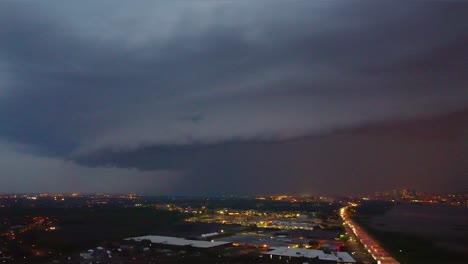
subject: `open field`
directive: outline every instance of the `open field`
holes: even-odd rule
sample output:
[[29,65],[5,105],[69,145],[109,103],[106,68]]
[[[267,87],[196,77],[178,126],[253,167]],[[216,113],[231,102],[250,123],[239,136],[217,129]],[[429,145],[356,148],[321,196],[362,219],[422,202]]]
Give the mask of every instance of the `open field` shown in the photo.
[[57,230],[52,232],[48,232],[41,230],[32,230],[18,236],[17,240],[21,240],[25,244],[35,244],[40,245],[50,251],[72,252],[92,247],[103,241],[119,240],[127,237],[143,235],[160,231],[182,220],[182,216],[178,213],[167,211],[160,211],[147,208],[97,209],[77,208],[71,209],[55,208],[51,209],[17,208],[0,208],[0,216],[10,218],[13,222],[22,220],[27,216],[45,216],[57,219]]
[[437,239],[436,245],[451,251],[468,252],[468,208],[464,207],[423,205],[402,205],[393,208],[384,214],[375,217],[371,219],[370,223],[373,228],[384,231],[411,233],[425,236],[429,236]]
[[468,223],[468,208],[464,207],[459,207],[435,205],[414,205],[397,205],[384,212],[376,213],[360,214],[353,219],[373,236],[397,259],[403,263],[463,263],[468,257],[466,249],[468,245],[467,233]]

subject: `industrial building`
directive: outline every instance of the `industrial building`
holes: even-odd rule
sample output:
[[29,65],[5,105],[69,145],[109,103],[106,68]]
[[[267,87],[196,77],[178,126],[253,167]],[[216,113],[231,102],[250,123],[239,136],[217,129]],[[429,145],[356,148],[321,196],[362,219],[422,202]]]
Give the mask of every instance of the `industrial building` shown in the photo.
[[330,263],[349,264],[353,264],[356,262],[348,253],[344,252],[332,252],[328,254],[321,250],[305,249],[292,248],[284,247],[274,247],[269,251],[262,253],[268,256],[272,260],[283,261],[290,263],[295,260],[301,263],[307,262],[310,263]]
[[231,245],[231,242],[219,241],[209,241],[191,240],[183,238],[175,237],[160,236],[150,235],[145,236],[129,238],[125,240],[132,240],[139,241],[148,240],[155,244],[159,244],[175,246],[190,246],[196,248],[210,248],[227,245]]

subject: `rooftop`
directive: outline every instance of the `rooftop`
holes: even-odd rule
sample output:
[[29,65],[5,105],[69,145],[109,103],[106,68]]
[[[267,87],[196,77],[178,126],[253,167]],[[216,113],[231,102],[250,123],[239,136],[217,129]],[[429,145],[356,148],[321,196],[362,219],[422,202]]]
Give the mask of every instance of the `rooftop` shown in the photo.
[[189,240],[184,238],[174,237],[160,236],[152,235],[149,235],[145,236],[128,238],[125,240],[136,240],[134,241],[150,240],[152,243],[163,244],[179,246],[190,246],[198,248],[209,248],[227,244],[229,244],[232,242],[219,241],[211,242],[207,241],[193,240]]
[[265,252],[263,254],[282,256],[297,257],[313,258],[317,258],[321,260],[326,260],[335,261],[339,263],[342,262],[356,262],[348,253],[344,252],[333,252],[328,254],[321,250],[306,249],[302,249],[283,247],[273,247],[271,251]]

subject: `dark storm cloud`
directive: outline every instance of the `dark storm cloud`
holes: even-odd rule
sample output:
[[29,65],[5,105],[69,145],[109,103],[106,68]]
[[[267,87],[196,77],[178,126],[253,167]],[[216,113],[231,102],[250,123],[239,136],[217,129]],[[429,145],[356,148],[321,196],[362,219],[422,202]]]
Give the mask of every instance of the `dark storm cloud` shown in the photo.
[[[466,69],[467,44],[465,11],[468,7],[464,2],[441,2],[407,1],[396,4],[392,1],[269,1],[267,6],[264,1],[153,1],[128,4],[124,2],[85,2],[78,4],[15,2],[0,2],[0,78],[4,81],[0,87],[0,140],[28,145],[28,151],[49,157],[86,160],[86,156],[94,157],[102,149],[115,149],[128,154],[123,161],[111,152],[107,152],[113,166],[147,169],[146,163],[154,163],[154,169],[184,170],[189,176],[184,180],[195,181],[200,174],[220,181],[236,174],[237,168],[252,168],[256,159],[238,159],[238,145],[255,148],[261,140],[273,141],[324,133],[373,121],[428,116],[460,109],[468,103]],[[275,148],[271,157],[257,162],[277,161],[281,165],[283,148]],[[271,177],[271,186],[280,186],[284,176]],[[211,165],[206,161],[218,156],[225,159]],[[106,165],[106,159],[95,159],[93,165]],[[219,155],[232,148],[232,156]],[[219,176],[224,167],[227,177]]]
[[465,191],[468,184],[465,167],[468,155],[465,144],[468,134],[468,109],[450,114],[424,120],[389,122],[340,131],[327,135],[307,137],[277,142],[235,141],[221,143],[174,146],[152,146],[130,151],[104,150],[78,159],[79,162],[90,166],[99,166],[103,164],[128,168],[138,168],[143,170],[182,169],[191,173],[179,178],[179,190],[185,192],[209,194],[242,193],[268,194],[281,192],[294,193],[338,194],[380,191],[388,189],[405,187],[435,191]]
[[119,192],[119,193],[135,191],[150,193],[169,193],[174,190],[172,188],[180,175],[177,171],[154,170],[145,172],[138,171],[135,169],[128,169],[104,167],[89,167],[79,165],[72,161],[37,156],[29,154],[24,151],[26,147],[0,142],[0,164],[2,176],[0,179],[0,192],[19,193],[49,192],[54,193],[72,192],[91,193],[103,192],[108,193]]

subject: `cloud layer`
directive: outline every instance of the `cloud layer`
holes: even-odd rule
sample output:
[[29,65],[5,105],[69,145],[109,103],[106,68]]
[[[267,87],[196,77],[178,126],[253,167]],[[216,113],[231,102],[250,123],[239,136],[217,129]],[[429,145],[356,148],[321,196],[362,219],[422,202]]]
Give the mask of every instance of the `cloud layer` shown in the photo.
[[[28,146],[28,153],[38,159],[53,159],[55,163],[67,159],[70,166],[81,166],[96,155],[112,149],[144,159],[150,158],[141,155],[148,148],[162,149],[157,159],[168,159],[169,169],[177,173],[183,171],[192,182],[202,176],[223,181],[235,176],[216,176],[233,167],[251,168],[254,163],[236,158],[242,151],[225,156],[230,164],[216,169],[204,162],[190,166],[177,166],[180,160],[197,160],[197,153],[178,151],[182,149],[199,149],[201,156],[212,157],[229,150],[230,143],[237,142],[254,146],[260,141],[277,142],[312,135],[325,135],[339,129],[388,120],[423,118],[459,110],[468,105],[466,63],[468,55],[467,21],[464,15],[468,4],[463,2],[439,2],[347,1],[343,2],[307,1],[143,1],[131,4],[124,2],[86,2],[74,5],[61,3],[7,2],[0,2],[0,36],[0,139],[9,144],[23,144]],[[271,186],[278,186],[285,176],[277,175]],[[127,164],[133,168],[148,169],[145,165]],[[279,160],[285,157],[280,147],[276,152]],[[213,153],[208,150],[214,145],[221,148]],[[125,163],[112,165],[125,169]],[[331,172],[326,177],[332,178],[337,175]],[[334,160],[337,156],[331,155],[326,159]],[[304,168],[305,175],[311,168]]]
[[101,167],[89,167],[76,164],[75,162],[52,158],[35,156],[27,153],[25,147],[0,142],[0,167],[2,167],[0,181],[0,192],[11,193],[61,193],[65,192],[96,193],[125,193],[135,191],[146,193],[171,193],[173,184],[177,181],[182,172],[162,170],[155,170],[144,172],[133,169],[99,166]]

